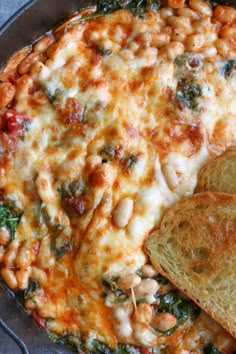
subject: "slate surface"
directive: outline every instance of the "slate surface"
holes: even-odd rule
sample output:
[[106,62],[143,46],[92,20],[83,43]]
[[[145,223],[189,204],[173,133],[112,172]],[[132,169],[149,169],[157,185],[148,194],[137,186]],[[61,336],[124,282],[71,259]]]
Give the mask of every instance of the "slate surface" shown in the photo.
[[22,6],[28,2],[28,0],[0,0],[0,26],[16,11]]
[[[0,26],[15,12],[29,0],[0,0]],[[22,353],[18,346],[14,341],[14,340],[9,337],[1,327],[0,328],[0,353],[3,354],[18,354]],[[1,319],[1,315],[0,313],[0,317]]]

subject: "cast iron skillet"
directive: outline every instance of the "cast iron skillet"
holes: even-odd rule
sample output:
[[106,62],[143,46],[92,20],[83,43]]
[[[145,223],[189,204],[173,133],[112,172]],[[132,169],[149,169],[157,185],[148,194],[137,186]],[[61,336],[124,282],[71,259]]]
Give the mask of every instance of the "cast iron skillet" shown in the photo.
[[[96,0],[31,0],[11,17],[0,29],[0,68],[12,54],[18,50],[31,43],[56,25],[64,20],[70,14],[85,7],[96,4]],[[13,293],[8,290],[0,277],[0,325],[17,343],[23,354],[65,354],[74,353],[74,351],[66,346],[58,343],[52,343],[48,338],[46,332],[37,326],[32,320],[15,301]],[[229,4],[236,7],[236,0],[231,0],[227,1],[221,0],[216,1],[222,4]]]
[[[11,17],[0,29],[0,68],[13,53],[27,45],[28,45],[68,17],[72,13],[88,6],[97,4],[95,0],[31,0]],[[17,303],[12,292],[8,291],[0,277],[0,326],[7,332],[10,337],[16,341],[23,354],[65,354],[74,353],[74,351],[65,345],[58,343],[52,343],[48,338],[46,332],[36,325],[30,316],[29,317]]]

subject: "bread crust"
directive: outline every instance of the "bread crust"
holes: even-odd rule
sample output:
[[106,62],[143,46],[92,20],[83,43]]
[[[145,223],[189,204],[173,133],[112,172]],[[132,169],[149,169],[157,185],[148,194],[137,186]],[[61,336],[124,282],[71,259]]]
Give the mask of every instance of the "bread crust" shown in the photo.
[[231,146],[233,147],[228,148],[224,153],[218,156],[209,162],[199,171],[198,176],[198,182],[195,191],[197,193],[207,191],[217,192],[230,193],[236,194],[236,146]]
[[166,212],[161,222],[160,229],[152,233],[145,243],[145,249],[156,269],[195,302],[224,328],[236,338],[236,195],[220,193],[205,192],[181,199]]

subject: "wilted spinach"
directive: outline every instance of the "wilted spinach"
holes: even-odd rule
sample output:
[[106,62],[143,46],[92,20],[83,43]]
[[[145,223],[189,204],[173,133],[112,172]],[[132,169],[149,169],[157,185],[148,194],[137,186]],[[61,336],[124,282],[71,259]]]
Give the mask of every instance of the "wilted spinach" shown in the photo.
[[31,278],[30,277],[28,287],[23,291],[23,295],[24,299],[31,298],[32,298],[40,288],[40,285],[39,284],[35,279]]
[[227,79],[232,77],[235,73],[236,69],[236,60],[230,59],[232,60],[225,60],[223,64],[219,70],[219,73]]
[[17,213],[11,211],[7,208],[3,206],[0,206],[0,227],[5,227],[9,230],[10,234],[10,242],[14,240],[16,231],[16,228],[20,220],[21,217],[22,216]]
[[98,12],[101,12],[105,14],[111,13],[117,10],[122,9],[128,9],[135,15],[141,15],[145,13],[149,6],[152,11],[156,11],[160,9],[160,2],[157,0],[150,0],[152,1],[144,0],[101,0],[99,1],[98,2]]
[[97,340],[93,340],[92,342],[86,345],[86,349],[89,350],[89,353],[104,354],[141,354],[140,349],[132,345],[126,344],[118,344],[116,348],[114,350],[110,348],[106,345]]
[[187,107],[191,109],[193,109],[198,105],[197,98],[199,98],[202,94],[201,88],[199,84],[190,81],[190,82],[185,80],[181,80],[178,82],[177,89],[175,95],[175,100],[179,105],[182,109],[182,107]]
[[211,343],[207,344],[206,346],[204,346],[203,350],[203,354],[221,354],[221,352],[215,347],[213,343]]
[[165,294],[163,294],[159,296],[160,304],[158,308],[158,312],[168,312],[172,314],[176,317],[177,321],[177,325],[168,331],[164,332],[168,335],[172,334],[175,329],[180,325],[184,323],[188,318],[192,320],[193,321],[199,316],[201,311],[199,307],[192,302],[191,300],[185,299],[180,296],[176,290],[173,290]]

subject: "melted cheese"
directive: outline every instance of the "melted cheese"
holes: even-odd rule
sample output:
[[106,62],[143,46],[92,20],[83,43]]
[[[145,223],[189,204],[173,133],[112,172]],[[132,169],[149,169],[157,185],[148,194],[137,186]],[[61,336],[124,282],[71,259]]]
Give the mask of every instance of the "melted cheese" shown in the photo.
[[[27,115],[31,121],[29,129],[19,149],[10,162],[2,167],[6,178],[0,183],[8,198],[13,198],[24,212],[17,230],[16,239],[23,243],[32,238],[40,242],[39,251],[31,266],[44,272],[47,282],[39,282],[42,289],[35,297],[34,303],[25,305],[41,317],[53,318],[47,323],[47,328],[60,334],[73,334],[89,344],[92,339],[99,339],[113,347],[120,341],[145,346],[167,343],[171,353],[187,353],[195,349],[196,338],[185,343],[182,339],[185,327],[179,329],[171,339],[159,335],[150,327],[143,327],[132,322],[132,311],[124,314],[122,322],[112,304],[104,299],[103,276],[119,276],[134,273],[149,261],[141,248],[150,231],[158,226],[164,211],[181,197],[193,193],[199,169],[207,160],[212,151],[219,152],[236,142],[235,96],[236,86],[234,78],[227,80],[219,74],[220,57],[205,59],[202,53],[203,67],[192,76],[173,61],[159,55],[156,47],[137,40],[145,33],[151,34],[161,31],[162,21],[158,13],[152,12],[144,19],[138,19],[125,9],[109,15],[69,26],[60,37],[46,52],[47,57],[40,69],[29,74],[31,89],[23,90],[20,84],[16,85],[16,111]],[[90,206],[75,217],[70,214],[71,203],[66,208],[60,190],[66,181],[84,180],[86,200],[78,201]],[[178,108],[175,95],[181,75],[190,75],[192,80],[201,87],[201,95],[196,98],[196,107]],[[119,228],[114,222],[113,213],[120,200],[128,196],[134,200],[134,210],[126,228]],[[71,245],[60,258],[55,251],[66,241],[70,241]],[[90,156],[101,156],[98,165],[88,168],[87,161]],[[41,106],[33,95],[39,90],[45,102]],[[109,49],[109,55],[101,55],[102,48]],[[213,43],[218,37],[214,34],[207,39]],[[146,301],[151,303],[156,300],[151,294]],[[104,164],[109,164],[111,171],[105,170]],[[61,232],[56,232],[56,224],[60,228]],[[233,339],[228,347],[232,348]]]

